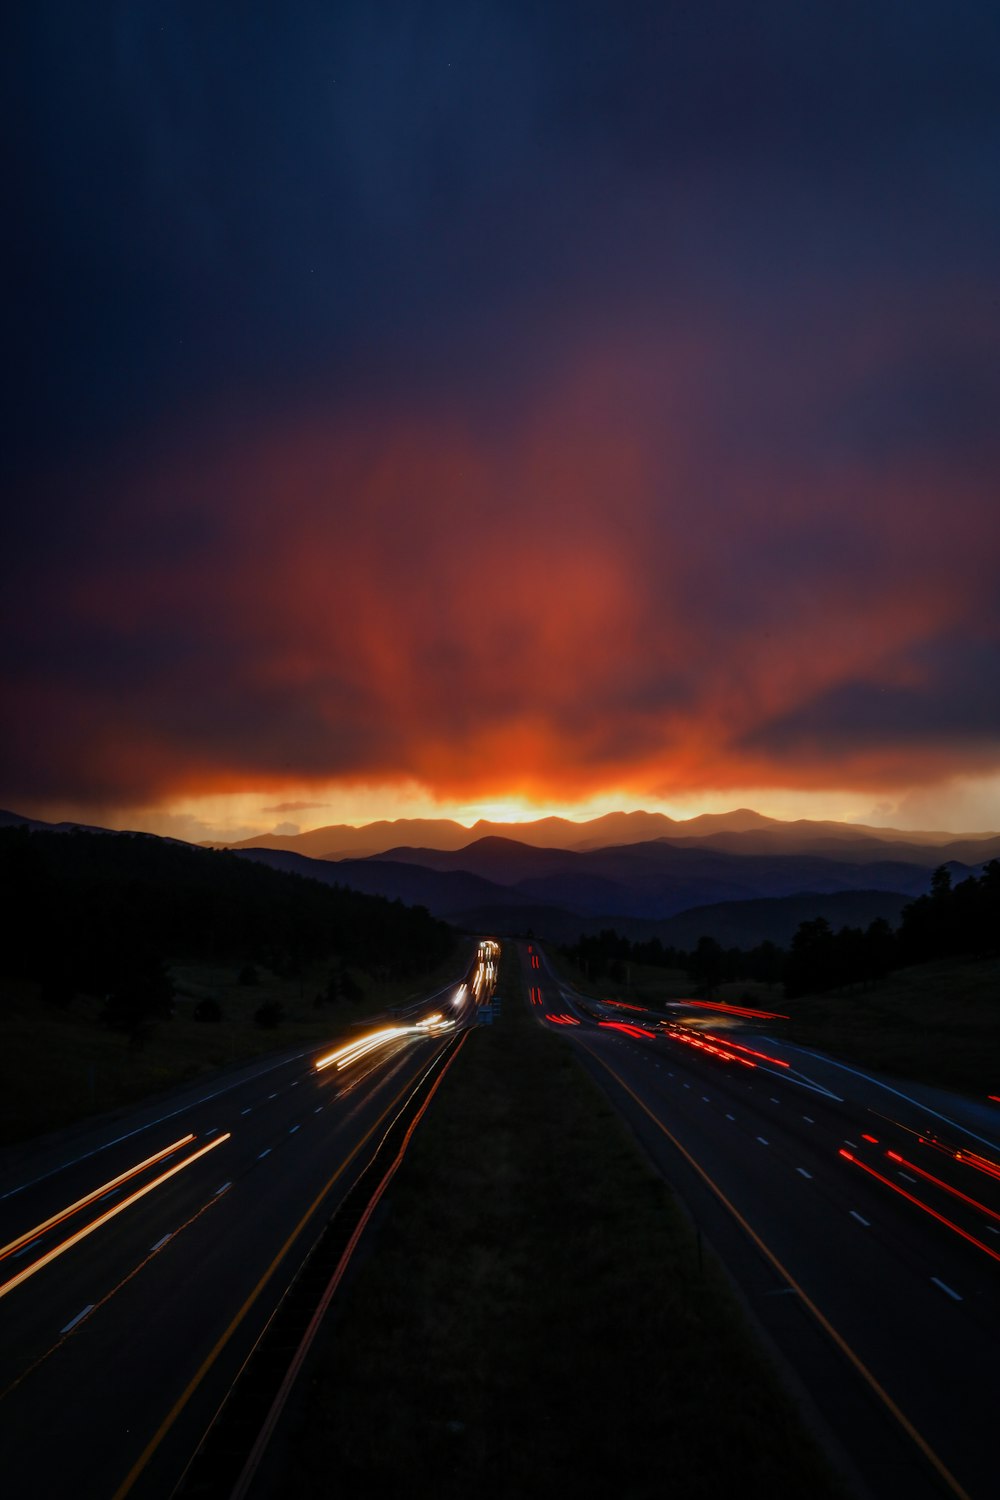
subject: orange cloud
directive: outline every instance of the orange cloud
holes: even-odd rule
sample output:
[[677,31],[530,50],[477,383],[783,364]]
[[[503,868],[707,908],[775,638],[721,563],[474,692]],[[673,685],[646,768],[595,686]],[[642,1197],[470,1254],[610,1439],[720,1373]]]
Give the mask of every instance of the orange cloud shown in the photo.
[[742,786],[895,788],[995,764],[998,726],[984,718],[971,684],[948,690],[950,657],[998,649],[991,553],[999,528],[976,480],[897,460],[886,470],[852,458],[819,473],[811,459],[719,453],[684,416],[680,377],[657,363],[630,372],[627,388],[645,393],[641,423],[620,393],[618,355],[591,364],[532,416],[492,434],[435,413],[417,416],[362,408],[330,419],[320,412],[143,461],[111,479],[81,562],[54,554],[19,594],[43,618],[27,660],[7,678],[14,728],[6,749],[10,793],[151,800],[186,794],[333,784],[416,782],[441,799],[585,800],[610,786],[658,795]]

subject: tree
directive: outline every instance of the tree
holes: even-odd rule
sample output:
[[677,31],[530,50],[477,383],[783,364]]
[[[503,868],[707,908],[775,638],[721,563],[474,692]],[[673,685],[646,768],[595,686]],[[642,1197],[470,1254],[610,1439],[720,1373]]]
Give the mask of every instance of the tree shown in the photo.
[[265,1029],[274,1029],[284,1020],[284,1007],[279,1001],[264,1001],[254,1013],[254,1019],[257,1025]]
[[717,941],[710,936],[704,935],[699,938],[695,949],[689,958],[688,971],[689,976],[696,984],[700,993],[710,996],[722,980],[724,967],[724,953]]

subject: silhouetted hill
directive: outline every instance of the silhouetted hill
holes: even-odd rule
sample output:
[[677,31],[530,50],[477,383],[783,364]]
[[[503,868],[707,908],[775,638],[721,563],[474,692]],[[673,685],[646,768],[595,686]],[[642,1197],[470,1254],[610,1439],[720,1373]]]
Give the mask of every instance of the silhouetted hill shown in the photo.
[[530,905],[530,900],[480,876],[461,871],[434,871],[415,865],[380,859],[328,861],[313,859],[287,851],[251,848],[231,851],[239,857],[334,886],[340,886],[414,906],[422,906],[436,916],[442,917],[494,902],[523,907]]
[[0,870],[9,930],[17,938],[0,949],[0,963],[9,974],[43,980],[65,999],[77,991],[102,995],[118,984],[138,990],[143,976],[159,973],[164,962],[195,958],[260,959],[277,973],[334,954],[342,961],[385,974],[422,973],[447,956],[454,940],[451,930],[425,913],[345,887],[338,890],[236,857],[144,834],[34,831],[22,826],[0,828]]
[[[579,912],[580,916],[633,917],[660,921],[690,907],[724,902],[796,895],[806,891],[824,893],[875,889],[913,897],[925,893],[937,860],[930,858],[926,865],[887,859],[859,863],[807,854],[732,854],[697,841],[678,846],[674,841],[656,840],[629,846],[586,851],[559,851],[535,848],[510,840],[492,837],[476,840],[460,850],[397,849],[368,863],[408,864],[441,873],[458,871],[488,879],[512,893],[550,908]],[[959,879],[970,872],[967,866],[956,864],[953,871]]]

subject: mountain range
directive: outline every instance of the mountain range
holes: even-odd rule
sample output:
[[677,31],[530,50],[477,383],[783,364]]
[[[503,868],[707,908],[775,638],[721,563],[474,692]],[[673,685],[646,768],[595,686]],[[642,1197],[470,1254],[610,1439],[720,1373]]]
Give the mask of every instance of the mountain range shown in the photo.
[[1000,832],[957,834],[945,831],[911,831],[840,822],[811,820],[781,821],[745,808],[722,814],[705,814],[686,820],[675,820],[664,814],[643,812],[612,813],[580,823],[554,816],[521,823],[476,822],[471,828],[449,819],[411,819],[383,820],[362,826],[332,825],[294,834],[269,833],[230,843],[213,843],[211,847],[280,849],[319,859],[362,859],[400,848],[458,851],[489,837],[505,839],[535,848],[581,852],[667,840],[679,846],[710,847],[737,854],[806,852],[851,860],[887,857],[917,864],[952,859],[971,864],[1000,855]]
[[[380,821],[358,829],[341,825],[288,835],[272,834],[219,847],[284,870],[419,906],[466,929],[501,934],[530,930],[559,942],[610,926],[635,940],[657,936],[666,944],[690,948],[704,932],[729,945],[750,946],[765,939],[787,944],[800,922],[822,915],[834,926],[867,924],[877,916],[895,923],[904,904],[928,890],[933,869],[946,863],[958,881],[1000,855],[1000,835],[912,832],[825,821],[783,822],[740,808],[730,814],[709,814],[682,822],[654,813],[613,813],[581,824],[551,817],[524,824],[478,823],[471,829],[447,819]],[[48,825],[0,812],[0,825],[18,822],[66,832],[79,824]]]

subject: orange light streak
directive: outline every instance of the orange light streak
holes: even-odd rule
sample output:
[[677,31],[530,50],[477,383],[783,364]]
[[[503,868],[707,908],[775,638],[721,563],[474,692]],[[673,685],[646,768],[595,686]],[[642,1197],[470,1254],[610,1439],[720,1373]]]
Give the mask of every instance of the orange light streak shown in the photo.
[[844,1148],[840,1148],[839,1154],[878,1180],[972,1244],[1000,1263],[1000,1254],[939,1212],[880,1173],[854,1156]]
[[55,1225],[62,1222],[80,1209],[93,1202],[153,1164],[163,1159],[195,1139],[194,1133],[189,1134],[129,1169],[23,1234],[0,1250],[1,1261]]
[[228,1131],[212,1141],[150,1182],[51,1249],[12,1278],[0,1286],[0,1297],[4,1296],[38,1271],[154,1189],[232,1137]]
[[956,1160],[1000,1181],[1000,1167],[988,1159],[981,1156],[976,1153],[969,1152],[958,1149],[953,1153]]

